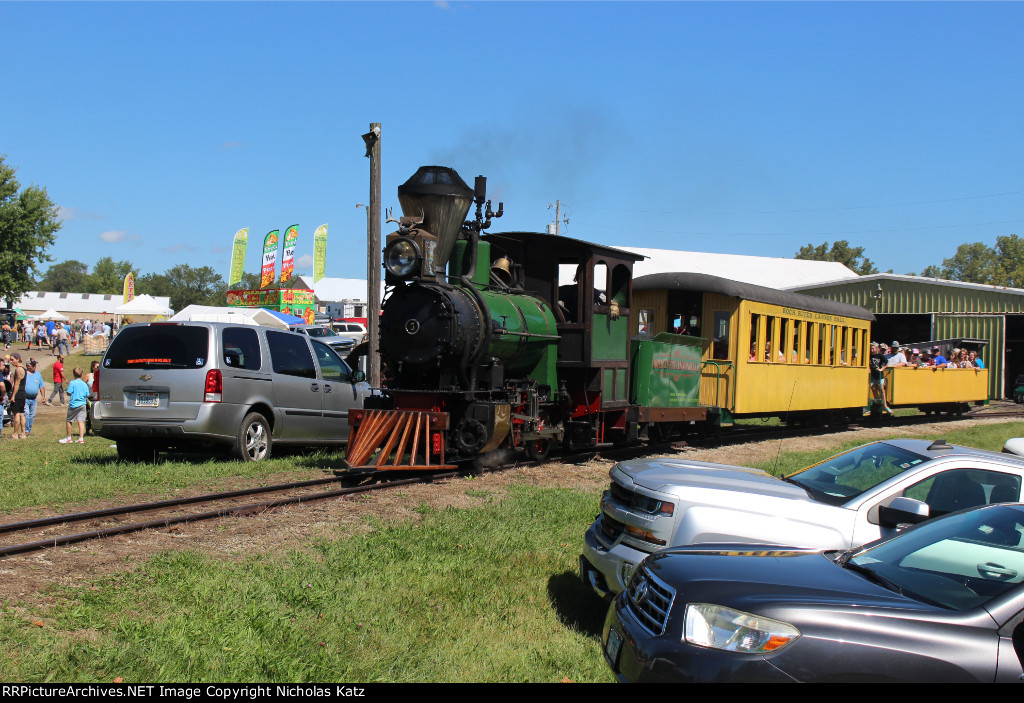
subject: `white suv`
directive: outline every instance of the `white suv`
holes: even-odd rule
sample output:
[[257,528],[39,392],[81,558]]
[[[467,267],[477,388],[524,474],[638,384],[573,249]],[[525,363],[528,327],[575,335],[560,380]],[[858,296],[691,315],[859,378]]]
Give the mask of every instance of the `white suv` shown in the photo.
[[333,322],[331,326],[338,335],[352,340],[354,344],[359,344],[367,339],[367,330],[365,326],[360,323],[354,322]]

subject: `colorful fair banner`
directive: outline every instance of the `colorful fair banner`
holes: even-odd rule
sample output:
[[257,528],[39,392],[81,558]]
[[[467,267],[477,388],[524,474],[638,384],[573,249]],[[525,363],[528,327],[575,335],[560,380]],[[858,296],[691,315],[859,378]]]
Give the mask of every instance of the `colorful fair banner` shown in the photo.
[[325,273],[326,265],[327,228],[327,224],[323,224],[316,229],[314,235],[314,253],[313,282],[315,283],[324,277]]
[[123,304],[126,304],[134,299],[135,295],[135,289],[134,278],[131,272],[124,277],[123,288]]
[[280,279],[282,284],[291,279],[294,271],[294,256],[298,234],[297,225],[292,225],[286,230],[283,243],[283,255],[281,273]]
[[278,230],[273,230],[267,234],[264,241],[260,288],[266,288],[274,282],[277,259],[278,245]]
[[244,271],[245,259],[247,248],[248,228],[242,228],[236,232],[234,236],[232,256],[229,277],[229,285],[234,285],[241,282]]

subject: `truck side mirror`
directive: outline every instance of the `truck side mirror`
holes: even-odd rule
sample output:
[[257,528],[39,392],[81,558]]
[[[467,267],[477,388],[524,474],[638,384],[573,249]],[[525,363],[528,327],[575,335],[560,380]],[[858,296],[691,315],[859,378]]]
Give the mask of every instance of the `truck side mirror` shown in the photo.
[[893,499],[888,506],[880,506],[879,511],[879,525],[883,527],[898,530],[927,520],[930,516],[930,508],[928,504],[918,500],[901,496]]

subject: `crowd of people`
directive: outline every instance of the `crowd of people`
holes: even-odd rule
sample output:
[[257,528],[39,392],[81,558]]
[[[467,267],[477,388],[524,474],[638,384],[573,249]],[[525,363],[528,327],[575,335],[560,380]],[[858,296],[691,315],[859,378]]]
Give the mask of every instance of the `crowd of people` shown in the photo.
[[[71,374],[74,380],[68,383],[63,354],[58,353],[51,369],[52,379],[52,390],[48,398],[46,394],[47,386],[36,359],[30,357],[24,361],[18,350],[5,355],[0,362],[0,439],[5,439],[2,430],[5,417],[10,418],[11,430],[10,439],[27,439],[32,433],[38,404],[54,405],[53,398],[59,398],[57,405],[63,407],[67,401],[67,435],[60,443],[84,442],[88,403],[98,398],[99,360],[92,360],[88,374],[84,373],[82,367],[75,367]],[[78,424],[78,440],[72,438],[74,422]]]
[[19,344],[26,344],[24,351],[31,351],[34,344],[36,350],[49,349],[53,356],[62,353],[66,356],[89,335],[105,336],[109,339],[117,330],[117,323],[113,320],[104,321],[85,318],[67,322],[50,320],[42,321],[18,320],[13,327],[5,319],[0,326],[0,337],[6,353]]
[[871,388],[875,399],[880,401],[885,413],[891,412],[885,400],[885,379],[883,373],[884,369],[901,367],[934,369],[938,368],[982,370],[986,367],[976,351],[962,348],[953,348],[948,358],[943,355],[941,347],[937,345],[924,349],[902,345],[897,341],[893,341],[892,345],[871,341],[870,350]]

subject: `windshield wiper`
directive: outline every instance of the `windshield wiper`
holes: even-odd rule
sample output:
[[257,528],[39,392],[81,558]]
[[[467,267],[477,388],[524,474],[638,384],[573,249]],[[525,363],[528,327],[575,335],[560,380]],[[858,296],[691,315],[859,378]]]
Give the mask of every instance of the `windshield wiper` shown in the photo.
[[849,561],[849,557],[845,555],[845,560],[841,561],[840,566],[863,575],[873,581],[884,587],[901,595],[905,595],[902,587],[898,584],[881,575],[874,570],[862,565]]

